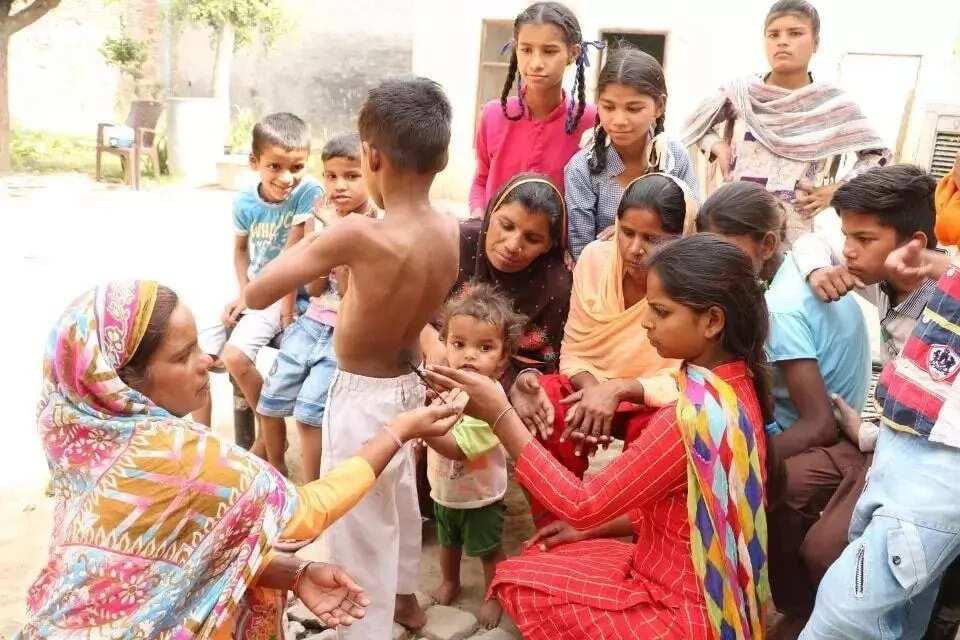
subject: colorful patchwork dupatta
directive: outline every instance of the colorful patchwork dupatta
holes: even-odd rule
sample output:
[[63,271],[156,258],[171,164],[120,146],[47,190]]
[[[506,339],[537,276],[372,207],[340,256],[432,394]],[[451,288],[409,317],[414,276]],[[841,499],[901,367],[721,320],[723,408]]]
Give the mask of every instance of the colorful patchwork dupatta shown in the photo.
[[[297,499],[295,491],[274,469],[191,421],[175,417],[126,384],[116,373],[134,355],[154,309],[158,286],[153,281],[114,282],[86,293],[69,306],[48,338],[38,426],[53,477],[57,500],[49,559],[28,593],[28,619],[19,636],[92,640],[98,638],[169,638],[177,640],[207,639],[230,623],[243,622],[240,637],[267,637],[281,633],[275,626],[259,623],[241,612],[241,604],[269,549],[293,513]],[[264,614],[263,606],[245,608]]]
[[767,535],[761,467],[754,429],[730,385],[707,369],[687,364],[678,373],[679,399],[677,405],[678,420],[688,457],[688,509],[691,526],[691,547],[694,565],[703,587],[708,616],[715,639],[761,640],[764,636],[764,623],[769,595],[767,556]]

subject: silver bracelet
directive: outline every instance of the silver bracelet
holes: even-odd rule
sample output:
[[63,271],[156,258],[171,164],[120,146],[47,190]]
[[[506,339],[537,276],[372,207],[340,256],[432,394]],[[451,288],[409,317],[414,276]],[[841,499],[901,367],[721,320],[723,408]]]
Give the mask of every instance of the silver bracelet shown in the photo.
[[509,405],[503,409],[498,415],[493,424],[490,430],[496,431],[498,425],[500,421],[505,415],[511,411],[516,411],[512,405]]
[[402,449],[404,445],[403,441],[398,437],[394,431],[389,428],[389,425],[383,425],[382,429],[392,436],[398,447]]

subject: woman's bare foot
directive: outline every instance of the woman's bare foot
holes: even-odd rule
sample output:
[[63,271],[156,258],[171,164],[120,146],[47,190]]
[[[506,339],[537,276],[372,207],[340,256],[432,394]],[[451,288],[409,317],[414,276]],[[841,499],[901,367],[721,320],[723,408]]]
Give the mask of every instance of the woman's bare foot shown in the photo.
[[414,630],[419,629],[425,625],[427,621],[425,613],[417,601],[415,594],[397,594],[395,601],[395,610],[394,621],[410,630]]
[[437,604],[444,606],[450,605],[458,596],[460,592],[460,584],[456,582],[444,580],[437,588],[430,593],[431,597],[435,600]]
[[491,629],[499,625],[502,614],[502,609],[498,600],[494,597],[484,602],[479,611],[477,617],[479,624],[484,628]]

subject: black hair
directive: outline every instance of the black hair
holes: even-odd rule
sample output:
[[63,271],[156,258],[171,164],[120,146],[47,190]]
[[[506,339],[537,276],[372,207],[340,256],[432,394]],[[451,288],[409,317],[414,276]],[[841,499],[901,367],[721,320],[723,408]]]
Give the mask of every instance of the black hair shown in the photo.
[[446,166],[451,132],[452,108],[440,85],[427,78],[408,75],[385,80],[369,91],[358,117],[358,127],[360,138],[383,153],[396,169],[413,171],[419,174],[437,173]]
[[748,236],[757,241],[761,241],[767,233],[774,232],[782,239],[785,221],[783,206],[775,196],[759,184],[745,181],[736,181],[722,186],[707,198],[700,208],[697,218],[697,230],[701,232],[708,231],[731,236]]
[[515,311],[512,300],[491,284],[474,280],[466,283],[460,294],[452,297],[443,307],[441,313],[440,338],[445,342],[447,338],[450,319],[455,316],[468,316],[478,320],[492,324],[500,329],[504,345],[504,356],[512,356],[517,352],[522,334],[528,319]]
[[673,300],[698,312],[703,312],[715,306],[723,310],[725,318],[722,340],[722,347],[735,357],[743,359],[752,373],[757,396],[766,425],[773,420],[772,400],[768,365],[764,349],[769,327],[768,311],[763,292],[757,282],[750,258],[737,246],[715,234],[703,233],[679,239],[667,244],[648,258],[648,267],[658,276],[667,295]]
[[267,115],[254,126],[252,134],[252,154],[258,158],[267,146],[278,146],[287,151],[303,149],[309,151],[311,146],[310,128],[302,119],[292,113],[281,112]]
[[819,38],[821,24],[819,15],[817,9],[810,3],[805,0],[779,0],[770,7],[764,23],[765,28],[776,19],[785,15],[795,15],[806,19],[810,21],[814,38]]
[[671,234],[678,235],[682,233],[686,214],[686,203],[684,191],[672,180],[662,175],[654,175],[635,181],[625,192],[618,207],[617,214],[619,219],[628,208],[641,208],[648,209],[657,213],[665,231]]
[[[517,76],[518,66],[516,47],[521,27],[530,24],[550,24],[555,26],[562,32],[567,47],[582,46],[582,31],[578,20],[573,12],[563,4],[556,2],[536,2],[528,7],[515,18],[513,28],[513,45],[506,79],[501,95],[500,103],[504,116],[510,120],[519,120],[525,113],[525,104],[517,86],[521,109],[519,114],[514,115],[508,114],[507,101]],[[572,134],[576,129],[586,106],[585,81],[586,52],[583,52],[576,61],[576,74],[569,106],[565,126],[566,134]]]
[[[550,237],[554,247],[563,246],[565,239],[564,216],[565,204],[557,189],[547,176],[534,173],[519,173],[512,178],[489,200],[485,214],[484,219],[488,221],[495,208],[514,202],[519,202],[528,211],[542,214],[547,216],[549,223]],[[517,187],[513,187],[518,183],[530,179],[543,180],[538,182],[527,182]],[[546,181],[551,184],[546,184],[542,181]]]
[[883,225],[894,228],[900,241],[907,241],[918,231],[927,234],[927,248],[936,248],[937,240],[934,229],[936,218],[934,195],[937,184],[936,180],[924,170],[912,165],[901,164],[874,168],[855,177],[838,188],[830,203],[842,217],[844,211],[875,215]]
[[[662,99],[664,106],[667,96],[667,88],[664,72],[659,62],[651,55],[634,47],[622,45],[611,50],[599,75],[597,90],[597,99],[610,84],[618,84],[634,88],[638,93],[652,97],[659,105]],[[590,173],[597,176],[605,170],[607,161],[606,144],[608,135],[601,125],[598,114],[594,129],[594,142],[589,164]],[[654,136],[664,131],[665,109],[664,113],[656,119]]]
[[178,295],[171,289],[163,285],[158,285],[156,297],[151,315],[146,328],[135,352],[125,364],[117,370],[117,376],[129,387],[140,390],[147,384],[148,380],[147,368],[149,360],[153,356],[166,334],[170,318],[179,302]]
[[361,152],[361,142],[358,133],[341,133],[330,138],[325,144],[321,153],[321,161],[324,162],[334,158],[343,158],[357,162],[360,160]]

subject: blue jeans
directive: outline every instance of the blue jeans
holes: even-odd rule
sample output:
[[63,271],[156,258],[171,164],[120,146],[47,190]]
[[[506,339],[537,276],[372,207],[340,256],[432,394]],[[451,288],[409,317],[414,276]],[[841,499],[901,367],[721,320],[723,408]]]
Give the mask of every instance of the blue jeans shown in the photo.
[[263,386],[257,412],[265,416],[284,417],[292,415],[297,421],[317,428],[321,427],[329,390],[336,367],[336,358],[333,341],[334,328],[301,315],[284,333],[278,354]]
[[828,570],[819,587],[814,612],[800,636],[802,640],[825,639],[920,639],[926,630],[943,574],[960,552],[960,449],[949,447],[884,427],[881,431],[865,488],[856,506],[850,528],[850,543],[839,558]]

